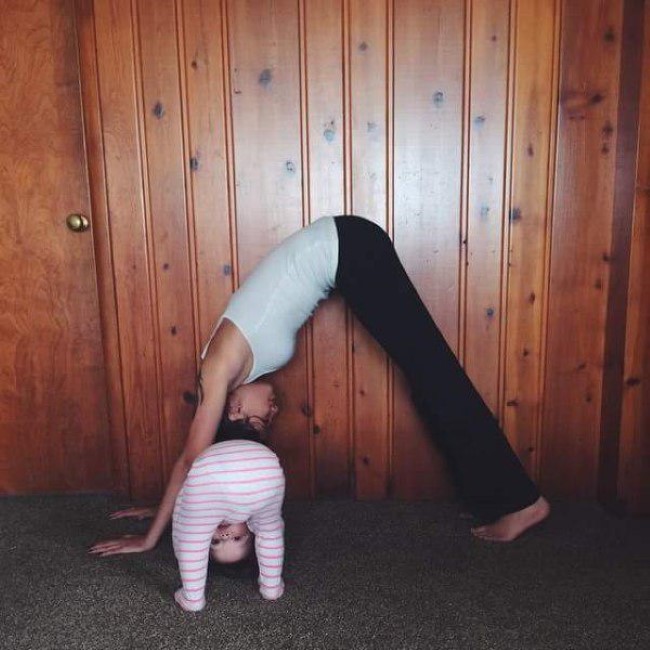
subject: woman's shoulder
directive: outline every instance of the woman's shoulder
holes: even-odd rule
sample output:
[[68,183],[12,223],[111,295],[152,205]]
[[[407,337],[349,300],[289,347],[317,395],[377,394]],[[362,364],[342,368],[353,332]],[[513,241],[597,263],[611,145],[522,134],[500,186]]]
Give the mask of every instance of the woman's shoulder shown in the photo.
[[209,380],[213,376],[225,379],[230,390],[243,382],[252,364],[252,354],[250,346],[247,340],[235,323],[228,318],[223,318],[202,353],[201,370],[203,381]]

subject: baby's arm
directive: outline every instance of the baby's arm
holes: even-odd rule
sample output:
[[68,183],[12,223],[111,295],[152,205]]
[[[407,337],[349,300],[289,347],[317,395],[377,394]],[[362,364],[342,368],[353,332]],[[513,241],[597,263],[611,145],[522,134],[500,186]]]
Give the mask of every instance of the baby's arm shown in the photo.
[[282,501],[278,504],[254,516],[251,523],[255,533],[255,547],[259,570],[259,590],[262,597],[268,600],[275,600],[280,598],[284,591],[284,583],[282,577],[284,554],[284,523],[281,513]]

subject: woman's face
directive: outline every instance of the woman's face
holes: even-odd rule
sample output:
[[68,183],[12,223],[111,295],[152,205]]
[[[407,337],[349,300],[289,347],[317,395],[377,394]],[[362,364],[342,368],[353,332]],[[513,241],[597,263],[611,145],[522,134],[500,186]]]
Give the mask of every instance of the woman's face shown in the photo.
[[247,523],[227,524],[222,523],[215,530],[210,548],[211,557],[217,562],[227,564],[237,562],[248,556],[252,549],[252,541],[253,537],[246,524]]
[[230,393],[228,402],[229,406],[228,413],[231,420],[247,419],[256,428],[263,430],[268,428],[279,410],[272,383],[260,381],[240,386]]

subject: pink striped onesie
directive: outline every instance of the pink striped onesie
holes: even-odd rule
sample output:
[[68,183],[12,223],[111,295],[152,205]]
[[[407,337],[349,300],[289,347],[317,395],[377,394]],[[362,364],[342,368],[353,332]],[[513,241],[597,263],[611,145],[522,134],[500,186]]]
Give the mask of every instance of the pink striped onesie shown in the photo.
[[196,458],[177,497],[173,515],[173,545],[181,574],[182,586],[176,593],[176,599],[185,610],[200,611],[205,605],[205,588],[211,540],[218,525],[222,523],[232,524],[245,522],[255,537],[255,550],[259,566],[259,591],[265,599],[273,600],[279,598],[284,590],[282,575],[284,552],[284,524],[281,512],[285,487],[284,473],[274,452],[260,443],[242,440],[233,440],[212,445]]

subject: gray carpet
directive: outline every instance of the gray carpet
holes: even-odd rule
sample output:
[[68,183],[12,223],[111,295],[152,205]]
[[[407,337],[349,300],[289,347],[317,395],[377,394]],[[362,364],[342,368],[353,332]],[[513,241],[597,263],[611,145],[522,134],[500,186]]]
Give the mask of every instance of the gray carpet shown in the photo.
[[233,577],[210,573],[206,609],[200,614],[182,613],[171,599],[179,580],[168,535],[151,553],[101,559],[87,555],[86,547],[98,538],[144,529],[144,523],[106,520],[106,515],[118,502],[105,496],[0,498],[0,646],[4,649],[165,649],[368,648],[413,649],[650,649],[650,519],[616,519],[591,504],[555,504],[550,520],[511,545],[493,545],[471,538],[468,523],[456,506],[425,503],[292,502],[285,506],[287,527],[286,594],[280,601],[271,604],[260,599],[250,577]]

